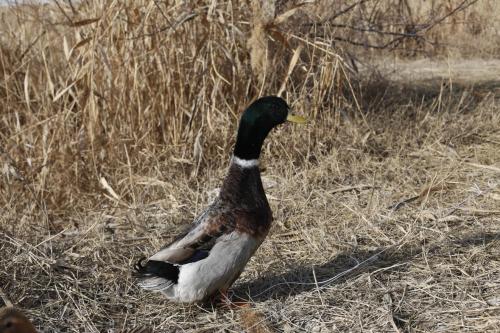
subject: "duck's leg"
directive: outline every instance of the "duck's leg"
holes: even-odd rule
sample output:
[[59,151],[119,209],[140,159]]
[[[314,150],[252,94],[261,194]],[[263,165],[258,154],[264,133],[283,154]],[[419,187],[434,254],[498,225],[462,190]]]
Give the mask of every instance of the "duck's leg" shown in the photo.
[[223,304],[230,304],[231,302],[232,295],[229,294],[229,290],[228,288],[224,288],[219,290],[219,301]]
[[248,308],[252,306],[250,302],[242,299],[238,301],[233,301],[232,299],[232,295],[229,295],[229,291],[226,287],[226,289],[220,289],[219,292],[219,298],[220,304],[224,307],[231,309]]

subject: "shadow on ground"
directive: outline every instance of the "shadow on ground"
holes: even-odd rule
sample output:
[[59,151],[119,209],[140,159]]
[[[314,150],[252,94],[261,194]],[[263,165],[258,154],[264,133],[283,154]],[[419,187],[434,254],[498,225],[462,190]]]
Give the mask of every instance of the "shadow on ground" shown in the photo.
[[[394,269],[405,270],[413,259],[420,255],[425,247],[420,244],[413,244],[399,247],[380,248],[372,251],[359,251],[355,250],[343,252],[330,261],[320,266],[300,266],[287,272],[278,275],[268,274],[258,279],[241,284],[235,287],[236,295],[255,301],[264,301],[270,299],[282,299],[302,293],[317,288],[316,280],[321,287],[321,281],[332,280],[325,285],[341,284],[349,279],[353,279],[362,274],[397,265]],[[442,252],[452,250],[456,253],[474,246],[486,245],[496,240],[500,240],[500,233],[477,233],[464,238],[453,240],[428,247],[427,255],[438,255]]]

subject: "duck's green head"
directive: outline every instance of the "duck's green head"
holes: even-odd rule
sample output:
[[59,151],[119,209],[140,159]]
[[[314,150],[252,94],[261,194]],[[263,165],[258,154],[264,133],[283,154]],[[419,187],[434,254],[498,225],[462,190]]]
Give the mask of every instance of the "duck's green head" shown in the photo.
[[262,145],[269,132],[275,127],[287,121],[298,123],[306,123],[305,118],[291,114],[289,106],[282,98],[274,96],[261,97],[255,101],[244,111],[239,124],[237,139],[234,151],[234,155],[241,159],[249,160],[258,159],[259,157]]

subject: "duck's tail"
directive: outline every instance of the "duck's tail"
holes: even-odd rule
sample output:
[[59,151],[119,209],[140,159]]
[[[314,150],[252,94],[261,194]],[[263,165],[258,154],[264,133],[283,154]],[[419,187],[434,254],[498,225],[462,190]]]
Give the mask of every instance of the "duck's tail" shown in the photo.
[[143,264],[144,258],[141,258],[134,267],[133,276],[138,279],[138,285],[144,289],[160,291],[166,290],[178,282],[179,272],[179,266],[167,262],[151,260],[147,261]]

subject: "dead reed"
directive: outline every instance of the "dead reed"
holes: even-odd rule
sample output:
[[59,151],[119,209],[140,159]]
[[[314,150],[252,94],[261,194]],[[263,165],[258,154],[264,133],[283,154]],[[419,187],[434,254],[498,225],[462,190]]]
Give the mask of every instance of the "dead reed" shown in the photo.
[[[53,332],[117,332],[135,327],[156,332],[237,330],[330,332],[335,331],[494,331],[499,329],[500,243],[498,146],[500,141],[498,99],[492,82],[471,86],[452,81],[428,82],[370,80],[356,74],[358,50],[338,41],[339,35],[374,43],[384,40],[334,26],[335,22],[310,25],[341,9],[328,2],[300,5],[277,1],[274,8],[261,8],[257,2],[211,2],[193,3],[140,0],[136,1],[84,1],[78,5],[57,2],[49,6],[0,7],[0,164],[2,172],[0,179],[0,288],[36,322]],[[241,110],[256,96],[279,93],[312,122],[305,128],[280,128],[264,146],[265,183],[275,218],[274,229],[235,288],[237,294],[254,300],[255,312],[241,313],[169,304],[159,296],[138,290],[128,274],[133,261],[161,246],[206,205],[224,174]],[[425,13],[446,14],[446,7],[422,8],[410,1],[386,1],[376,8],[368,1],[363,8],[381,21],[408,2],[413,10],[404,17],[420,21]],[[499,6],[488,3],[463,12],[465,22],[474,10],[480,16],[473,22],[484,23]],[[407,40],[395,54],[408,56],[416,46]],[[431,31],[445,45],[454,38],[444,30]],[[441,56],[453,48],[424,48]],[[354,13],[340,22],[345,25],[357,22]],[[456,22],[469,37],[469,23]],[[499,46],[491,42],[484,49],[485,54]],[[402,31],[395,24],[388,31]]]

